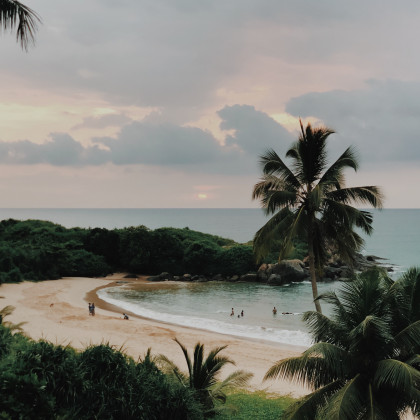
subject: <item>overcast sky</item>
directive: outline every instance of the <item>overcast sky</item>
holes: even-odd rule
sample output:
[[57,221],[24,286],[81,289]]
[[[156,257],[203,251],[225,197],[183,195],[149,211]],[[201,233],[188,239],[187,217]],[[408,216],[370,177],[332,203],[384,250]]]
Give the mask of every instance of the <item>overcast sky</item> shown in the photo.
[[0,103],[0,207],[255,207],[259,204],[251,200],[252,188],[259,178],[258,156],[272,146],[282,157],[298,135],[299,118],[330,127],[337,132],[328,139],[331,161],[351,144],[357,147],[362,167],[357,173],[347,172],[348,185],[379,185],[383,187],[386,207],[420,207],[420,59],[418,43],[420,36],[420,1],[407,0],[402,3],[388,0],[342,2],[332,0],[25,0],[42,18],[35,47],[24,53],[9,33],[1,33]]

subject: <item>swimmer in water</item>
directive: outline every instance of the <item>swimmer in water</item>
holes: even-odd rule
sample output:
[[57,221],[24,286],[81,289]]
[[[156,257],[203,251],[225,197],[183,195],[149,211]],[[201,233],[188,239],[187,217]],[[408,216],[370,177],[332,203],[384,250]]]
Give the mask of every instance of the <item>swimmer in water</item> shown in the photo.
[[275,316],[277,314],[277,310],[275,306],[272,311]]

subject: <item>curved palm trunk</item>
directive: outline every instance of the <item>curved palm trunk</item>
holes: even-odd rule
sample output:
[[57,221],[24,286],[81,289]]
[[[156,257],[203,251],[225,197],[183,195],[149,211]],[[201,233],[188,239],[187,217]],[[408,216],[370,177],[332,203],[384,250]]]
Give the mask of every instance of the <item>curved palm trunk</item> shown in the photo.
[[315,258],[313,246],[313,239],[312,222],[308,229],[308,246],[309,266],[311,281],[313,295],[315,307],[317,312],[322,313],[320,302],[317,300],[315,300],[318,297],[317,280],[315,264]]

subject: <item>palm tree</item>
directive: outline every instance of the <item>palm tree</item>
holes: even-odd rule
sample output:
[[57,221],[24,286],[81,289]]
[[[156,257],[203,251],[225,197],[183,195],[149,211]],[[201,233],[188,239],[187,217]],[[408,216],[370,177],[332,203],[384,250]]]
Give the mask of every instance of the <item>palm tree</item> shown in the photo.
[[163,355],[158,355],[158,360],[164,369],[166,373],[173,375],[182,384],[195,392],[206,413],[211,415],[216,409],[215,407],[216,403],[226,403],[226,398],[225,389],[231,386],[245,386],[253,374],[242,370],[237,370],[226,377],[223,381],[219,381],[219,376],[222,368],[227,364],[236,364],[231,360],[224,356],[218,354],[228,346],[223,346],[212,349],[204,359],[204,345],[197,343],[194,349],[193,359],[191,359],[187,349],[182,343],[175,338],[174,340],[181,348],[187,364],[188,370],[187,374],[182,372],[173,362]]
[[420,299],[420,270],[413,270],[395,283],[382,271],[378,269],[363,273],[352,282],[345,283],[338,294],[332,291],[317,298],[333,305],[331,319],[315,311],[305,313],[304,317],[316,343],[300,356],[281,360],[274,364],[267,372],[265,378],[287,378],[312,387],[315,391],[304,397],[291,406],[284,417],[289,420],[316,419],[365,420],[400,419],[406,411],[411,410],[416,416],[420,415]]
[[37,13],[17,0],[0,0],[0,25],[5,31],[9,29],[12,31],[16,28],[16,38],[19,43],[20,41],[21,46],[24,50],[28,50],[29,45],[34,43],[35,39],[34,37],[38,23],[41,23],[41,20]]
[[356,209],[351,203],[382,208],[382,195],[378,187],[372,186],[345,188],[343,171],[348,168],[358,169],[358,160],[354,149],[350,147],[327,169],[326,139],[335,132],[327,127],[312,128],[308,122],[305,130],[300,120],[301,133],[298,139],[286,153],[286,157],[292,159],[292,170],[288,168],[274,150],[270,149],[260,158],[264,177],[254,186],[253,199],[260,199],[262,207],[267,215],[275,214],[254,236],[254,250],[258,261],[268,254],[275,240],[281,240],[279,261],[291,251],[293,238],[304,237],[308,244],[308,255],[313,295],[317,311],[321,312],[321,307],[317,297],[317,278],[327,258],[327,250],[332,251],[347,261],[352,261],[354,255],[363,245],[363,238],[355,232],[354,227],[359,228],[368,235],[372,233],[372,216],[369,212]]

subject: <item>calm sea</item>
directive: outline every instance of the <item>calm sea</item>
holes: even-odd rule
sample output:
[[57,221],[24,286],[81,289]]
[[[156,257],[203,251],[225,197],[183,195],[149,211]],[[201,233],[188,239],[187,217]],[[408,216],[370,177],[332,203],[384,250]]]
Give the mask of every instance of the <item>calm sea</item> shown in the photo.
[[[167,322],[200,328],[237,336],[243,336],[289,344],[309,345],[310,339],[301,320],[301,312],[313,309],[310,283],[295,284],[285,287],[272,287],[252,284],[202,283],[196,284],[167,284],[164,288],[154,285],[144,288],[119,287],[100,291],[101,298],[118,305],[123,309],[147,317]],[[249,241],[267,219],[260,209],[0,209],[0,219],[14,218],[19,220],[32,219],[48,220],[69,227],[102,227],[107,229],[144,225],[152,229],[163,227],[184,227],[233,239],[241,243]],[[364,253],[385,258],[394,265],[396,278],[409,267],[420,265],[420,209],[387,209],[380,211],[374,210],[374,234],[367,238]],[[320,284],[321,292],[339,287],[338,283]],[[275,305],[278,310],[277,316],[273,316],[272,309]],[[244,309],[244,317],[236,317]],[[230,316],[232,306],[236,316]]]

